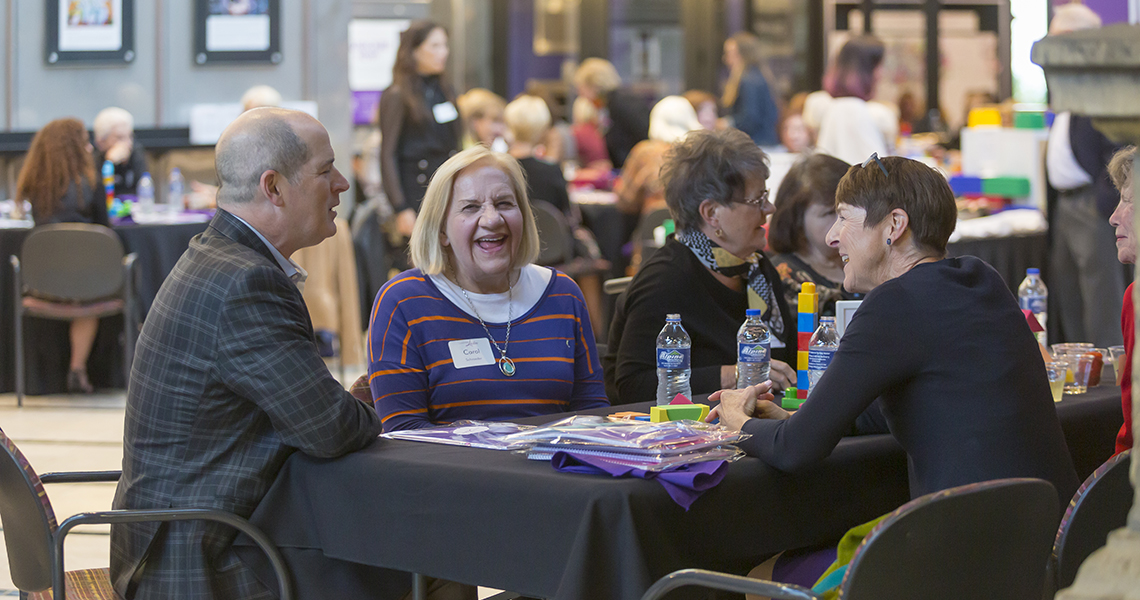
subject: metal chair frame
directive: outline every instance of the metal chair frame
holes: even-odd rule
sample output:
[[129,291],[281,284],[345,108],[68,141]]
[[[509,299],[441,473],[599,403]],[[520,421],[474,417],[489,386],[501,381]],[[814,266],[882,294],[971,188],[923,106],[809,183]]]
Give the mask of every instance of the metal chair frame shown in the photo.
[[[19,473],[23,486],[8,478],[0,479],[0,507],[6,511],[4,517],[9,558],[16,553],[42,556],[46,553],[50,558],[50,566],[42,563],[29,567],[27,563],[19,567],[20,573],[12,573],[18,587],[30,581],[43,582],[50,581],[55,600],[66,600],[66,585],[64,551],[65,538],[74,528],[81,525],[208,520],[231,526],[248,536],[265,552],[277,578],[279,597],[283,600],[293,600],[294,596],[286,565],[275,545],[263,532],[239,516],[223,511],[207,509],[127,509],[82,513],[67,518],[51,530],[47,511],[51,506],[45,492],[42,503],[37,494],[37,483],[116,482],[121,476],[121,471],[63,472],[38,476],[30,466],[25,470],[19,461],[27,462],[14,443],[10,441],[0,454],[0,475],[12,475],[13,468]],[[38,523],[49,535],[34,535],[35,523],[15,536],[10,525],[12,518]],[[28,505],[39,508],[37,515],[26,514]],[[26,599],[27,593],[40,591],[21,588],[21,597]],[[6,436],[0,430],[0,441],[7,441]],[[12,546],[22,541],[20,547]]]
[[[917,586],[923,577],[940,578],[913,592],[930,598],[995,597],[995,594],[963,596],[960,589],[952,589],[947,578],[962,578],[970,589],[982,578],[991,586],[987,573],[960,573],[970,563],[986,558],[987,550],[948,549],[947,556],[954,557],[957,550],[966,560],[948,564],[925,564],[919,569],[900,568],[899,560],[902,555],[930,555],[932,549],[944,548],[947,541],[939,535],[957,532],[986,535],[990,533],[947,518],[953,512],[967,519],[982,514],[1009,526],[1000,536],[1016,533],[1016,539],[1001,539],[1006,543],[1017,544],[1013,566],[990,565],[1021,585],[1017,591],[1003,590],[1024,599],[1040,597],[1046,569],[1049,542],[1058,508],[1055,490],[1050,483],[1037,479],[1003,479],[949,489],[912,500],[887,516],[862,541],[849,565],[839,590],[839,596],[850,600],[899,597],[897,587],[902,583]],[[685,569],[666,575],[647,590],[640,600],[657,600],[670,590],[689,585],[787,600],[817,599],[822,597],[803,587],[695,569]],[[1038,586],[1033,586],[1031,570],[1040,562]],[[963,535],[957,542],[968,542],[970,535]],[[1039,562],[1032,555],[1040,553]]]

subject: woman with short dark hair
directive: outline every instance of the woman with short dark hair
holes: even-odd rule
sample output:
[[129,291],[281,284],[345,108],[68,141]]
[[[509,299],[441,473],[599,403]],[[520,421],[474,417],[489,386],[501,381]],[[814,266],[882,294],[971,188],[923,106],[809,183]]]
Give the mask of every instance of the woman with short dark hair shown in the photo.
[[778,203],[769,227],[769,249],[775,253],[772,260],[783,282],[787,303],[793,312],[798,310],[798,295],[804,282],[814,283],[819,297],[819,315],[835,315],[836,301],[856,299],[858,295],[845,291],[842,286],[843,264],[837,251],[827,243],[826,235],[836,220],[835,203],[836,188],[850,165],[834,157],[815,153],[797,161],[792,167],[782,181],[777,194]]
[[720,418],[723,425],[752,434],[739,446],[780,470],[795,471],[822,461],[852,428],[858,416],[878,398],[889,429],[909,456],[911,495],[917,496],[965,484],[1010,477],[1037,477],[1052,482],[1064,507],[1079,484],[1051,397],[1041,352],[1015,299],[998,272],[976,257],[946,258],[946,243],[956,224],[956,207],[951,189],[942,174],[914,160],[873,156],[860,166],[852,166],[837,188],[836,201],[838,218],[827,237],[844,261],[844,288],[868,294],[848,325],[833,359],[801,408],[791,415],[772,403],[767,382],[742,390],[726,390],[709,398],[722,401],[709,418]]
[[765,223],[773,211],[765,184],[769,171],[767,157],[745,133],[735,129],[715,132],[703,130],[691,132],[668,151],[661,173],[665,199],[678,231],[642,265],[619,304],[611,328],[606,374],[608,395],[613,402],[630,403],[654,399],[657,381],[654,343],[668,313],[679,313],[691,340],[691,393],[706,393],[736,384],[736,334],[748,308],[759,308],[772,331],[772,378],[779,388],[794,386],[795,372],[787,363],[794,354],[796,315],[787,307],[778,274],[762,251],[766,244]]

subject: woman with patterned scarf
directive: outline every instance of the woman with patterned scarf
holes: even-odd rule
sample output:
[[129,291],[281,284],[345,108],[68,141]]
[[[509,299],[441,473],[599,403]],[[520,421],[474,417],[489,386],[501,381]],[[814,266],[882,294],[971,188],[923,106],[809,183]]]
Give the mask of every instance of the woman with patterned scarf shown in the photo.
[[759,308],[772,332],[772,359],[771,378],[777,390],[794,385],[796,371],[787,363],[795,356],[796,316],[787,306],[778,273],[762,250],[766,244],[765,222],[774,211],[765,182],[769,174],[767,157],[746,134],[737,130],[693,132],[670,148],[661,171],[666,200],[678,232],[642,266],[618,304],[611,328],[607,355],[603,359],[608,395],[613,404],[653,400],[657,388],[655,342],[668,313],[679,313],[691,340],[692,394],[701,394],[735,386],[736,334],[748,308]]

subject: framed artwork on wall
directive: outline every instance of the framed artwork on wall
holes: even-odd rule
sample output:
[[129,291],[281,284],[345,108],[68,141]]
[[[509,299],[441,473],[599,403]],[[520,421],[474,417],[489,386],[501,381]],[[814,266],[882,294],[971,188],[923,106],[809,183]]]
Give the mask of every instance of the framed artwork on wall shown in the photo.
[[277,64],[283,59],[280,50],[280,0],[195,0],[194,37],[194,61],[200,65],[219,63],[247,62]]
[[132,62],[135,56],[134,45],[134,0],[47,0],[46,4],[45,25],[45,61],[50,64],[92,62]]

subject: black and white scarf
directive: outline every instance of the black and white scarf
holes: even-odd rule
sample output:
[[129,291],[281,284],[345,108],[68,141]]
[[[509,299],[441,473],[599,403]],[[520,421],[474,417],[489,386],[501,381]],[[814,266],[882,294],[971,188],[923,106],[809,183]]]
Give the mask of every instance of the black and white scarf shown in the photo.
[[743,260],[720,247],[703,233],[696,229],[677,230],[675,238],[691,250],[705,267],[727,277],[737,277],[747,280],[748,307],[763,310],[762,318],[775,336],[782,339],[784,332],[784,325],[777,300],[772,285],[764,275],[760,265],[765,258],[761,252],[755,252],[747,260]]

